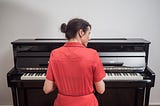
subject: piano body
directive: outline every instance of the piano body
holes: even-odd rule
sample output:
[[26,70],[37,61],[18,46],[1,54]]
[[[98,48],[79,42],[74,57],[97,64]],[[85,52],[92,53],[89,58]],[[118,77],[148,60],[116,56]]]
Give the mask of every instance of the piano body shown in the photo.
[[[149,99],[151,87],[154,87],[155,78],[155,74],[147,65],[148,61],[148,57],[149,47],[150,42],[143,39],[131,39],[133,38],[128,39],[124,38],[106,39],[100,39],[91,39],[88,44],[88,48],[92,48],[97,50],[104,66],[104,70],[106,71],[106,76],[104,79],[106,89],[105,93],[101,95],[95,92],[97,98],[100,106],[149,106]],[[11,43],[13,46],[14,62],[14,66],[7,74],[8,85],[12,91],[13,102],[14,106],[53,106],[53,103],[57,95],[58,90],[57,89],[53,92],[47,95],[44,94],[42,89],[45,77],[45,73],[47,69],[48,63],[49,58],[51,50],[55,49],[63,45],[67,41],[63,39],[19,39]]]

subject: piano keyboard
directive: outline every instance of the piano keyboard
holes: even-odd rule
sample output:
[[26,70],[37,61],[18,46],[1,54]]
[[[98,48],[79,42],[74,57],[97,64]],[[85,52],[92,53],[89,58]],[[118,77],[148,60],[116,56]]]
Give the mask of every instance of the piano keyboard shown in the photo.
[[45,73],[25,73],[21,76],[21,80],[45,80],[46,76]]
[[143,76],[141,74],[137,73],[106,73],[106,78],[105,76],[104,80],[143,80]]
[[[143,76],[141,74],[137,73],[106,73],[106,78],[105,76],[104,80],[143,80]],[[45,80],[46,76],[45,73],[25,73],[21,76],[21,80]]]

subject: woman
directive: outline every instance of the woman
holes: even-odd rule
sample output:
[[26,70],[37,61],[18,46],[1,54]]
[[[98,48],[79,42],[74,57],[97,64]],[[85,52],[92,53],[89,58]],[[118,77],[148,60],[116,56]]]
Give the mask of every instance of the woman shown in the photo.
[[105,90],[105,86],[103,80],[106,74],[105,74],[103,66],[98,55],[97,51],[89,48],[86,48],[88,42],[91,29],[91,25],[86,21],[82,19],[78,19],[77,18],[70,20],[67,25],[64,22],[61,26],[61,31],[66,34],[65,35],[68,40],[63,46],[57,49],[55,49],[51,52],[49,62],[48,69],[46,74],[46,78],[43,89],[46,94],[52,92],[57,86],[58,90],[58,95],[54,103],[54,106],[98,106],[98,103],[96,98],[94,94],[94,87],[93,87],[95,84],[96,91],[102,95]]

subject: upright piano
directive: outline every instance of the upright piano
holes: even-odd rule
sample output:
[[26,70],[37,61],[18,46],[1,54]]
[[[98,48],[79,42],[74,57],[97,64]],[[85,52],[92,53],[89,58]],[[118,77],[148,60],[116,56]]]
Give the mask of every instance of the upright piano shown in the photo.
[[[103,79],[105,83],[105,90],[104,94],[98,94],[95,90],[95,95],[97,98],[100,106],[149,106],[150,91],[152,87],[154,87],[155,78],[155,74],[148,66],[148,60],[149,46],[150,42],[144,39],[130,38],[117,38],[111,39],[103,38],[96,38],[90,40],[88,44],[88,48],[96,49],[104,66],[104,69],[106,73],[106,77]],[[8,87],[10,87],[12,92],[13,104],[15,106],[53,106],[54,101],[57,96],[58,89],[47,95],[43,93],[43,85],[45,78],[45,74],[47,69],[49,57],[52,50],[57,48],[63,46],[66,40],[62,39],[19,39],[10,43],[13,45],[14,67],[7,73]]]

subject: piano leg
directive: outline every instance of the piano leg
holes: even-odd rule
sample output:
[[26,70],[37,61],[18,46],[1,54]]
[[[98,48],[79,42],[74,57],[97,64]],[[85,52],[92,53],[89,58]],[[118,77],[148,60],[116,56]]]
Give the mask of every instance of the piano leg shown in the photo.
[[151,87],[147,87],[145,91],[146,95],[145,93],[145,105],[143,106],[149,106],[150,91]]
[[25,93],[23,88],[19,88],[13,87],[11,88],[12,92],[13,102],[13,106],[27,106],[28,105],[25,100],[26,100]]
[[17,91],[15,87],[13,87],[11,88],[13,101],[13,106],[18,106],[17,101],[18,101],[17,98]]

